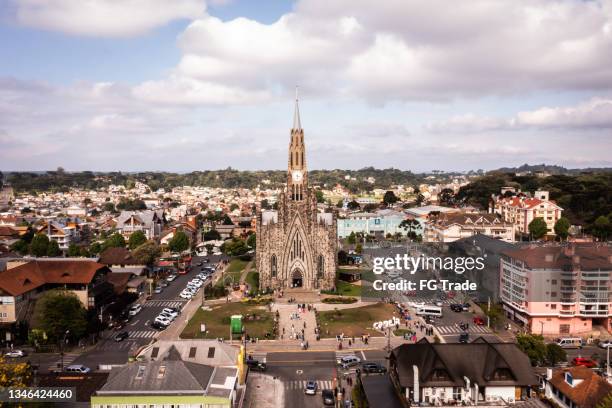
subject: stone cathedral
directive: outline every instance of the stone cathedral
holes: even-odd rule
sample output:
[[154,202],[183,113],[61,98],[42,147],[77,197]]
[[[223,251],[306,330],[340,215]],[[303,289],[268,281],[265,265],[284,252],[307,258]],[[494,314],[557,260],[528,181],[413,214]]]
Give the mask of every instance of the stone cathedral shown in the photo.
[[260,278],[260,290],[275,289],[300,288],[310,290],[322,289],[329,290],[334,288],[337,263],[337,224],[335,212],[323,213],[318,211],[315,191],[308,186],[308,178],[303,130],[301,126],[298,101],[296,96],[293,127],[290,134],[286,188],[277,197],[278,210],[274,211],[261,209],[258,214],[256,234],[256,265]]

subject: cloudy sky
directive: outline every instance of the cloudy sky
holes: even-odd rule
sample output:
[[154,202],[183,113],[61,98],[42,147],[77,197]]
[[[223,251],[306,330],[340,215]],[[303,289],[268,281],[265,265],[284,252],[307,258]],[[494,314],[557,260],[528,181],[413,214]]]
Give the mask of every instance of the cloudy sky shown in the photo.
[[186,171],[232,167],[242,169],[284,169],[297,84],[310,168],[394,167],[416,171],[487,169],[524,164],[548,163],[573,167],[612,166],[612,0],[470,0],[466,2],[390,0],[4,0],[0,2],[0,170],[46,170],[62,166],[68,170],[149,170]]

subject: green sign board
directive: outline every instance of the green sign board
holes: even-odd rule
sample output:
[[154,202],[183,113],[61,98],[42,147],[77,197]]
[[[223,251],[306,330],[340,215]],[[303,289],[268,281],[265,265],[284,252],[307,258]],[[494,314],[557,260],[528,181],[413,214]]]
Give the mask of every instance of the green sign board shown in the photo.
[[231,330],[232,334],[242,334],[243,330],[242,321],[242,315],[232,315],[231,318]]

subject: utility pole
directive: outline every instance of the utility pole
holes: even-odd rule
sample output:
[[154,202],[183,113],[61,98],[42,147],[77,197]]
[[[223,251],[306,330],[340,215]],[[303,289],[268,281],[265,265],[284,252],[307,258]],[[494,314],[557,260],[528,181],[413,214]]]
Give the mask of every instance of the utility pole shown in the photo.
[[487,312],[487,327],[490,328],[490,322],[491,304],[491,299],[489,295],[488,299]]

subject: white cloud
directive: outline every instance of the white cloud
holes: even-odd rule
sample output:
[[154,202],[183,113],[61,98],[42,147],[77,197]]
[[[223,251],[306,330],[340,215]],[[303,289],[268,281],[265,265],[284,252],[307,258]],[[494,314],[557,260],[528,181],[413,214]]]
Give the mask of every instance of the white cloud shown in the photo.
[[128,37],[142,34],[177,19],[193,19],[204,13],[205,5],[203,0],[77,0],[12,0],[15,4],[17,21],[21,24],[34,28],[61,32],[74,35],[96,36],[103,37]]
[[612,99],[594,98],[588,101],[580,103],[574,106],[562,107],[544,107],[531,111],[523,111],[510,118],[496,118],[477,115],[472,113],[454,116],[447,120],[430,123],[425,126],[426,130],[436,133],[474,133],[504,130],[523,130],[532,128],[543,129],[563,129],[567,130],[580,129],[612,129]]

